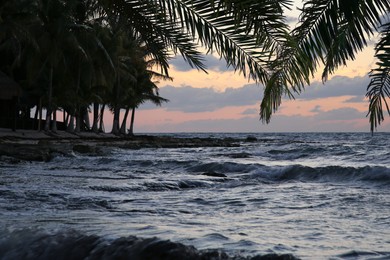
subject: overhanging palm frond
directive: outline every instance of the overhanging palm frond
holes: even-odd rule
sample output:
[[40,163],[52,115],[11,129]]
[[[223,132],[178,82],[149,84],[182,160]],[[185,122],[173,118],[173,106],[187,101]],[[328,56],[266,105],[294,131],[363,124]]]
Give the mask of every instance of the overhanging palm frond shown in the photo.
[[374,69],[370,72],[370,76],[371,80],[367,88],[367,92],[366,96],[369,98],[370,102],[368,115],[371,127],[371,131],[374,131],[380,123],[384,120],[384,115],[383,110],[384,106],[390,116],[390,111],[389,106],[387,101],[390,99],[390,23],[386,23],[388,24],[383,25],[381,35],[382,36],[379,42],[376,47],[376,53],[375,55],[378,60],[376,69]]
[[[273,98],[265,99],[264,106],[276,109],[281,103],[276,93],[285,93],[292,94],[285,84],[287,82],[299,91],[308,80],[308,70],[310,70],[310,63],[294,44],[295,38],[288,35],[289,29],[283,11],[291,6],[292,0],[272,0],[136,0],[127,1],[123,0],[108,1],[104,0],[98,0],[105,4],[108,10],[124,14],[128,17],[129,23],[143,38],[146,43],[160,40],[175,52],[180,52],[190,65],[204,70],[200,54],[196,49],[197,45],[193,45],[194,40],[211,52],[216,52],[227,61],[228,66],[232,66],[235,70],[241,72],[244,76],[266,85],[265,94],[274,93]],[[278,90],[272,90],[273,86],[277,86]]]
[[237,71],[242,72],[245,76],[253,79],[258,82],[264,83],[267,82],[269,77],[267,69],[268,62],[273,56],[275,51],[279,49],[285,41],[288,29],[283,12],[283,7],[289,5],[291,1],[287,0],[280,1],[270,0],[249,0],[245,1],[233,0],[155,0],[159,5],[164,7],[165,13],[193,35],[194,38],[198,39],[201,45],[205,47],[210,51],[216,51],[220,56],[226,60],[228,65],[233,67]]
[[300,23],[293,33],[298,35],[299,45],[314,62],[319,63],[324,63],[325,67],[322,76],[324,80],[341,65],[346,65],[347,61],[355,59],[355,54],[360,51],[366,46],[369,39],[380,25],[382,15],[386,13],[390,8],[390,3],[386,0],[358,0],[354,1],[344,0],[337,1],[331,0],[314,0],[305,2],[300,19]]
[[304,88],[305,84],[309,84],[310,82],[309,76],[313,74],[315,64],[312,61],[297,45],[296,37],[292,36],[286,43],[284,48],[281,51],[277,52],[277,57],[270,64],[271,75],[265,86],[264,95],[260,107],[260,118],[263,122],[268,123],[270,122],[271,116],[278,108],[281,104],[282,100],[282,96],[286,95],[294,99],[294,93],[300,93]]
[[[342,0],[337,1],[331,0],[309,0],[304,2],[304,6],[301,10],[300,21],[298,25],[291,33],[294,41],[290,42],[286,42],[286,51],[276,59],[284,62],[276,63],[272,79],[278,79],[269,82],[268,87],[274,89],[266,92],[261,107],[261,117],[264,121],[269,122],[271,113],[275,111],[280,104],[280,98],[271,97],[271,93],[288,94],[291,96],[292,91],[298,93],[302,90],[304,81],[309,82],[309,76],[317,71],[319,64],[324,64],[324,69],[322,75],[323,80],[326,81],[329,75],[333,73],[339,66],[346,65],[347,61],[354,59],[356,53],[362,50],[367,44],[368,40],[377,30],[380,26],[382,16],[390,11],[390,2],[387,0],[354,0],[356,1]],[[285,87],[284,91],[280,91],[283,86]],[[295,42],[295,46],[290,45]],[[291,87],[291,91],[286,89]],[[269,108],[273,106],[273,110]]]
[[[192,36],[185,32],[180,28],[179,24],[163,15],[163,9],[152,0],[131,0],[133,1],[119,0],[110,1],[106,0],[99,0],[100,2],[107,12],[113,12],[127,18],[127,26],[133,28],[145,43],[152,49],[151,45],[159,45],[163,44],[172,50],[176,53],[180,53],[190,65],[205,71],[205,67],[201,53],[196,49],[197,45],[193,41]],[[168,70],[167,64],[161,63],[165,66],[162,67],[164,73],[167,74]],[[158,59],[158,55],[153,58]],[[158,47],[154,49],[162,49]]]
[[[180,53],[189,64],[200,69],[205,70],[200,53],[196,50],[199,45],[205,47],[209,51],[216,51],[232,67],[258,82],[265,83],[268,79],[267,63],[283,45],[286,40],[288,29],[282,9],[291,5],[291,0],[248,0],[244,1],[234,0],[135,0],[128,1],[122,0],[109,1],[105,0],[98,0],[111,10],[127,15],[129,22],[129,26],[133,26],[146,42],[156,40],[161,40],[176,53]],[[193,42],[198,40],[198,45]]]

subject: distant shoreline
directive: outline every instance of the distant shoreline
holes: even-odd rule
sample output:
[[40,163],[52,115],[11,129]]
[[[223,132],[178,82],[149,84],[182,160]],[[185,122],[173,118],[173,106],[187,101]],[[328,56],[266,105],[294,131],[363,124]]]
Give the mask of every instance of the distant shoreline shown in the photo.
[[239,147],[242,140],[227,138],[201,138],[195,137],[189,138],[165,136],[146,135],[124,136],[118,136],[108,133],[102,133],[98,134],[90,132],[72,133],[61,131],[47,133],[43,131],[29,130],[20,130],[14,131],[7,129],[0,129],[0,160],[7,160],[16,163],[22,161],[49,161],[57,155],[70,156],[73,154],[82,154],[94,156],[102,156],[110,151],[114,148],[131,149],[154,148],[188,148],[211,147]]

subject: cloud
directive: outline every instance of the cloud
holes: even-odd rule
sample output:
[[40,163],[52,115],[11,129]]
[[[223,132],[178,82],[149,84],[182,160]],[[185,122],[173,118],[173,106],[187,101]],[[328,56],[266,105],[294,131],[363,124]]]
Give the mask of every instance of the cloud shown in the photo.
[[316,106],[311,110],[310,111],[310,112],[317,113],[322,112],[321,108],[322,107],[318,105]]
[[364,98],[364,96],[357,96],[353,97],[345,101],[345,103],[355,103],[366,102]]
[[[204,58],[203,62],[206,66],[206,70],[223,71],[234,71],[234,69],[230,67],[228,69],[226,61],[224,59],[220,59],[210,54],[202,56]],[[196,68],[192,68],[183,58],[181,55],[178,55],[171,59],[169,63],[173,66],[176,71],[186,72],[187,71],[196,70]]]
[[[168,85],[160,88],[160,95],[165,98],[170,99],[169,103],[163,105],[167,110],[189,112],[198,112],[213,111],[228,106],[238,106],[258,104],[261,100],[263,90],[262,86],[254,84],[247,84],[240,88],[228,88],[223,91],[217,91],[212,88],[195,88],[191,86],[175,87]],[[306,88],[304,92],[296,96],[297,99],[307,100],[343,96],[355,96],[346,102],[366,102],[363,100],[368,82],[368,77],[356,77],[352,78],[341,76],[336,76],[324,84],[316,82]],[[152,105],[148,104],[141,107],[144,109],[150,109],[155,107]],[[310,112],[317,112],[316,109]],[[210,82],[211,86],[215,82]]]
[[345,120],[360,119],[365,118],[366,113],[358,111],[357,109],[347,107],[345,108],[335,109],[330,111],[322,112],[322,111],[315,116],[316,120],[322,121],[331,120]]
[[[261,98],[261,90],[258,85],[252,84],[237,89],[229,88],[222,92],[218,92],[211,88],[194,88],[189,86],[176,88],[171,86],[162,87],[159,92],[161,96],[170,100],[171,101],[163,105],[164,109],[171,111],[181,111],[187,113],[212,111],[229,106],[244,106],[257,104]],[[141,107],[143,109],[151,109],[156,107],[150,104],[146,104]]]
[[240,114],[245,115],[258,115],[259,113],[260,112],[256,109],[254,108],[250,108],[245,110]]
[[[213,88],[195,88],[191,86],[179,87],[168,86],[159,88],[161,96],[170,99],[169,103],[163,104],[162,108],[156,109],[155,105],[147,104],[143,105],[140,110],[146,110],[155,115],[160,115],[155,119],[140,124],[142,127],[140,131],[169,132],[216,132],[220,131],[231,132],[297,132],[302,131],[306,132],[317,131],[369,131],[369,124],[366,115],[367,100],[364,99],[365,90],[369,80],[368,77],[358,77],[350,78],[343,76],[336,76],[324,84],[315,81],[297,100],[283,103],[285,107],[274,114],[269,125],[262,124],[259,120],[258,107],[262,97],[262,87],[255,84],[247,84],[240,88],[228,88],[223,91],[218,91]],[[386,121],[378,130],[383,131],[390,131],[389,125]],[[288,106],[289,102],[294,105]]]
[[[175,87],[168,85],[160,88],[160,95],[171,101],[163,104],[163,108],[169,111],[180,111],[186,113],[191,113],[212,112],[230,106],[250,106],[254,105],[258,106],[262,98],[263,87],[255,84],[247,84],[240,88],[227,88],[223,91],[218,91],[213,88],[196,88],[191,86]],[[363,100],[368,77],[360,77],[350,78],[342,76],[337,76],[325,83],[325,85],[316,81],[310,86],[299,96],[295,102],[299,105],[299,100],[303,100],[307,101],[347,95],[353,97],[343,103],[360,103],[367,102]],[[311,113],[318,113],[322,110],[328,110],[322,104],[310,109]],[[141,106],[141,109],[153,109],[156,107],[153,104],[147,103]],[[252,110],[242,112],[243,115],[258,114],[258,111]]]
[[[247,116],[235,119],[212,119],[190,120],[182,122],[164,122],[158,125],[144,125],[137,128],[137,131],[144,132],[159,132],[345,132],[358,131],[369,132],[369,125],[364,113],[358,111],[350,108],[343,108],[320,113],[312,116],[306,116],[294,115],[290,116],[282,115],[274,115],[270,124],[262,124],[258,117],[253,117]],[[384,124],[377,130],[382,131],[390,131],[390,124]]]
[[323,84],[320,82],[313,82],[311,85],[306,87],[304,91],[301,95],[297,96],[297,98],[304,99],[309,99],[331,97],[348,95],[353,96],[359,96],[363,97],[366,92],[366,88],[369,83],[369,79],[368,76],[364,77],[357,77],[351,78],[343,76],[336,76]]

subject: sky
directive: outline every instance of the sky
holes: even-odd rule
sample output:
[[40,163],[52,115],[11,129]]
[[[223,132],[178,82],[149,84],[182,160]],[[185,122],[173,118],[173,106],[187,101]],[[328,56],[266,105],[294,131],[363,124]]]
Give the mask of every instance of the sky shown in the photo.
[[[134,133],[163,132],[370,132],[370,125],[367,117],[368,101],[365,97],[366,89],[369,81],[368,73],[375,63],[373,46],[368,46],[364,51],[358,54],[355,61],[351,61],[344,67],[340,67],[324,84],[318,74],[311,81],[311,85],[306,87],[304,92],[293,100],[284,98],[278,111],[273,115],[269,124],[263,124],[259,119],[259,109],[263,90],[263,86],[247,80],[242,75],[227,67],[224,61],[213,55],[204,56],[207,67],[208,74],[191,68],[179,55],[170,61],[170,74],[174,81],[167,81],[158,83],[160,96],[171,100],[160,107],[147,103],[141,106],[136,112]],[[390,118],[388,115],[379,127],[378,131],[390,132]],[[299,13],[294,9],[287,14],[295,19]],[[300,5],[300,1],[295,2],[296,6]]]

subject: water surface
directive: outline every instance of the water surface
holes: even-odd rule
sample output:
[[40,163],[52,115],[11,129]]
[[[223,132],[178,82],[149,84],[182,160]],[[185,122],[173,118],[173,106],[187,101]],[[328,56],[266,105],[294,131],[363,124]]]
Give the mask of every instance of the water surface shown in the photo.
[[[252,256],[272,253],[293,255],[303,259],[390,259],[390,134],[378,133],[373,136],[367,133],[313,133],[291,134],[250,134],[258,138],[256,142],[242,142],[240,147],[158,149],[152,148],[135,150],[113,149],[101,156],[88,156],[77,154],[69,156],[58,156],[49,162],[0,163],[0,228],[4,231],[0,238],[0,255],[7,256],[11,239],[22,240],[41,232],[55,236],[67,236],[69,230],[74,230],[80,234],[95,235],[104,240],[109,241],[132,235],[145,238],[156,237],[193,246],[199,250],[219,249],[231,256]],[[175,136],[228,137],[245,139],[248,134],[216,134],[175,134]],[[204,174],[217,173],[226,177],[209,176]]]

